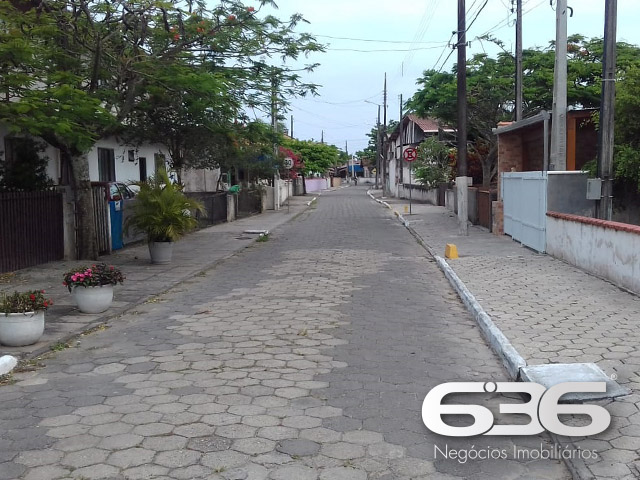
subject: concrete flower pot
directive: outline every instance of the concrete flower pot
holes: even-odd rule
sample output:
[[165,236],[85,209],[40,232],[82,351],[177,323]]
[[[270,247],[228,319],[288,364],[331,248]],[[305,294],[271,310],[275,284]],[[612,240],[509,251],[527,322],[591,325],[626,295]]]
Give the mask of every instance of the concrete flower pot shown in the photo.
[[44,310],[33,312],[0,314],[0,344],[7,346],[24,346],[33,344],[37,342],[44,332]]
[[111,305],[113,298],[113,285],[109,284],[109,285],[83,287],[85,286],[76,286],[73,288],[72,295],[79,309],[82,313],[93,314],[101,313],[107,310]]
[[149,250],[152,264],[168,264],[172,261],[173,242],[149,242]]

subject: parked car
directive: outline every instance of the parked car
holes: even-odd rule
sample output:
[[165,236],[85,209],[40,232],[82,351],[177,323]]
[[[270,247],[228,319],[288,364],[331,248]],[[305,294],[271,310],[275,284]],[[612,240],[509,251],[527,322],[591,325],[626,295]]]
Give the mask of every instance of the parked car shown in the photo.
[[120,182],[91,182],[92,187],[95,186],[100,186],[104,188],[105,198],[108,201],[116,201],[133,199],[136,194],[129,186],[124,183]]

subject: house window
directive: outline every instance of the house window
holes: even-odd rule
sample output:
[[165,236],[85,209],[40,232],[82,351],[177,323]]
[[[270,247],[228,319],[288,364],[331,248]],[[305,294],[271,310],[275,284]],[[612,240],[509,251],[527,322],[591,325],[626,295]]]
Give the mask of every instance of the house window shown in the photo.
[[166,169],[166,159],[164,154],[162,153],[155,153],[154,156],[154,162],[155,170],[156,172],[162,169]]
[[131,162],[135,162],[135,150],[130,150],[132,149],[128,150],[128,161]]
[[31,142],[24,138],[9,137],[5,137],[4,140],[5,147],[4,158],[5,164],[7,168],[11,167],[15,163],[17,163],[19,155],[18,151],[27,149],[31,144]]
[[115,155],[113,149],[102,148],[98,148],[98,161],[99,177],[99,181],[107,182],[116,180],[115,171]]
[[147,170],[146,157],[139,157],[139,177],[140,181],[146,181],[147,179]]

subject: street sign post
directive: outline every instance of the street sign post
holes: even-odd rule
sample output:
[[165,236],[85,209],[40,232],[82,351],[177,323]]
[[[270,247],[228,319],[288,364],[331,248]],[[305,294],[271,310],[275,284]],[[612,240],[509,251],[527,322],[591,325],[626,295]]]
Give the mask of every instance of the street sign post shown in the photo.
[[412,215],[412,162],[417,159],[417,150],[414,148],[406,148],[403,153],[403,157],[409,164],[409,201],[410,199],[409,208],[409,214]]

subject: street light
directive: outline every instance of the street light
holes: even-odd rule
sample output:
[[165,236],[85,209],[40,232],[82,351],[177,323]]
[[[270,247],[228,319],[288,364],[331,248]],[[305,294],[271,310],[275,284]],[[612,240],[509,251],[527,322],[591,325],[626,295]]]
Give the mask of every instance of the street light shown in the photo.
[[[365,103],[369,103],[378,106],[376,129],[376,167],[375,186],[376,190],[378,187],[378,181],[380,169],[381,150],[380,139],[380,111],[381,105],[375,103],[367,100],[364,100]],[[384,183],[384,177],[383,180]]]

